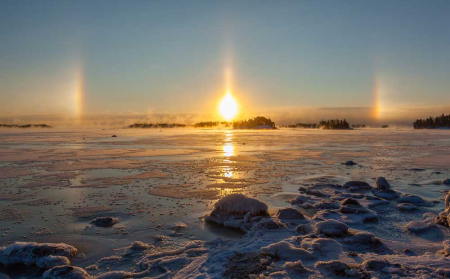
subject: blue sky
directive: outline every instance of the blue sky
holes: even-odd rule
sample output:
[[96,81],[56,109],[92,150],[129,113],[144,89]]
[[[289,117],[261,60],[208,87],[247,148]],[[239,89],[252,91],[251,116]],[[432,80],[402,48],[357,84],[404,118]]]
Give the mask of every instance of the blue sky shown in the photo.
[[[4,114],[63,113],[73,111],[74,91],[77,84],[82,87],[82,110],[86,113],[153,112],[158,113],[174,113],[211,112],[224,92],[225,84],[224,72],[227,67],[233,72],[233,94],[245,110],[257,112],[259,108],[310,107],[372,107],[377,103],[375,98],[386,106],[418,107],[450,104],[450,1],[186,1],[3,1],[0,5],[0,109]],[[384,91],[375,97],[376,83]]]

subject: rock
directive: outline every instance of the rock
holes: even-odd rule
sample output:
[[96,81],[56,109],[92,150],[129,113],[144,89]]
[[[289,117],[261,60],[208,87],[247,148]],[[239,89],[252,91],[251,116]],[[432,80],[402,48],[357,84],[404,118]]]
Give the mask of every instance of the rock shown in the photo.
[[315,233],[319,234],[323,234],[330,237],[341,237],[347,234],[348,230],[348,226],[345,224],[341,222],[334,220],[325,220],[327,221],[322,221],[317,223],[314,225]]
[[352,198],[349,198],[345,199],[342,203],[342,205],[346,205],[361,206],[360,203],[356,200]]
[[269,246],[261,248],[261,251],[274,257],[279,259],[290,260],[298,260],[298,259],[306,261],[307,260],[313,260],[316,258],[311,253],[303,249],[297,248],[291,244],[285,241],[280,242],[271,244]]
[[315,268],[316,268],[323,272],[327,274],[331,274],[339,276],[346,276],[355,277],[359,275],[359,273],[357,270],[353,269],[347,264],[343,262],[336,260],[332,260],[334,261],[323,262],[325,261],[319,261],[315,264]]
[[115,137],[113,138],[117,137],[117,135],[113,135],[110,137]]
[[288,270],[292,270],[297,273],[301,274],[306,273],[312,273],[312,270],[309,269],[303,266],[303,264],[301,260],[297,260],[299,261],[291,262],[286,262],[283,266],[284,269]]
[[450,178],[448,178],[444,180],[443,179],[442,184],[446,185],[450,185]]
[[43,275],[43,279],[90,279],[91,277],[84,269],[77,267],[66,265],[60,265],[62,266],[57,266],[50,269],[46,271]]
[[278,219],[293,220],[297,220],[304,219],[304,215],[299,211],[297,209],[291,208],[285,208],[279,210],[276,216]]
[[76,247],[61,243],[46,243],[24,242],[16,242],[9,246],[0,248],[0,263],[5,266],[16,265],[21,264],[27,266],[35,266],[46,269],[61,265],[66,265],[70,263],[70,259],[76,255],[77,251]]
[[426,232],[436,227],[434,226],[436,225],[428,224],[423,222],[415,221],[411,221],[406,225],[406,229],[414,233],[421,233]]
[[384,177],[379,177],[376,179],[375,188],[378,190],[390,190],[391,188],[390,184],[387,181]]
[[350,160],[348,162],[347,160],[344,164],[347,166],[351,166],[356,165],[358,164],[354,162],[355,161]]
[[405,194],[405,195],[399,198],[398,201],[400,203],[406,203],[411,204],[417,206],[421,206],[432,207],[434,203],[426,201],[420,197],[415,195]]
[[311,225],[307,224],[302,224],[298,226],[297,225],[296,230],[297,232],[303,234],[309,234],[313,232],[313,229]]
[[342,186],[346,188],[353,189],[353,191],[358,190],[371,190],[372,188],[368,183],[361,181],[348,181]]
[[111,217],[98,217],[90,221],[90,223],[96,226],[101,227],[109,227],[120,222],[121,221],[117,218]]
[[417,206],[414,205],[409,203],[401,203],[397,205],[398,209],[402,211],[412,211],[417,209]]

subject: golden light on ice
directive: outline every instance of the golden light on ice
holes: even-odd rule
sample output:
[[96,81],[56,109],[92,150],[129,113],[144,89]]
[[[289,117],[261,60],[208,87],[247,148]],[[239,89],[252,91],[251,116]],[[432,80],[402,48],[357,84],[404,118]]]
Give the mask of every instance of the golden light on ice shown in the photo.
[[222,116],[228,121],[232,120],[235,116],[236,115],[238,110],[238,106],[236,102],[229,92],[228,92],[226,96],[221,101],[219,106],[219,110]]

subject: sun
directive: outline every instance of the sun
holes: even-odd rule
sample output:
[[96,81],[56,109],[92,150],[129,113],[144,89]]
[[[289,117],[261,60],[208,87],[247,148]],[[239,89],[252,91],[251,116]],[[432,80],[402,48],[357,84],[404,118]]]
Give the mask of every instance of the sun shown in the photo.
[[236,102],[229,92],[228,92],[226,96],[221,101],[219,106],[219,110],[222,116],[228,121],[232,120],[235,116],[236,115],[238,110],[238,106]]

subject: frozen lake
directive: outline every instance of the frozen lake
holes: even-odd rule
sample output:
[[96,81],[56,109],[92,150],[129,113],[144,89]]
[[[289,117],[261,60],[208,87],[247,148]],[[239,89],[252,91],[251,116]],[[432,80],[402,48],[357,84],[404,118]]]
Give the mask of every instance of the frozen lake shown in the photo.
[[[6,246],[16,241],[64,243],[75,246],[80,254],[72,260],[72,265],[88,269],[90,275],[99,275],[110,270],[133,271],[145,269],[135,261],[119,259],[117,263],[101,259],[120,253],[120,249],[138,241],[154,245],[155,251],[170,251],[193,240],[210,241],[220,238],[231,243],[244,241],[244,232],[205,222],[204,216],[209,214],[218,200],[228,195],[237,193],[260,200],[268,205],[270,214],[275,215],[280,208],[295,207],[310,219],[318,212],[317,208],[290,204],[299,194],[299,188],[307,189],[315,185],[341,185],[349,181],[363,181],[373,186],[376,177],[385,177],[393,189],[401,195],[410,194],[419,196],[431,205],[409,213],[399,212],[395,199],[372,209],[379,218],[377,223],[347,222],[350,229],[369,231],[388,243],[393,254],[407,247],[419,255],[436,252],[442,248],[442,241],[448,238],[448,229],[443,228],[431,236],[414,234],[404,228],[409,221],[421,221],[424,213],[437,214],[445,209],[443,200],[450,187],[440,182],[450,177],[450,130],[368,129],[337,131],[287,129],[263,131],[172,129],[4,129],[0,130],[0,246]],[[13,278],[32,277],[40,278],[41,270],[26,271],[10,268],[3,271]],[[120,222],[110,227],[98,227],[91,224],[92,219],[106,216],[118,218]],[[144,276],[160,276],[163,272],[152,271]],[[322,192],[331,197],[337,193],[321,188]],[[343,164],[351,159],[357,165],[350,166]],[[273,242],[279,241],[284,232],[273,238]],[[173,269],[168,278],[179,276]],[[282,264],[274,263],[280,269]]]

